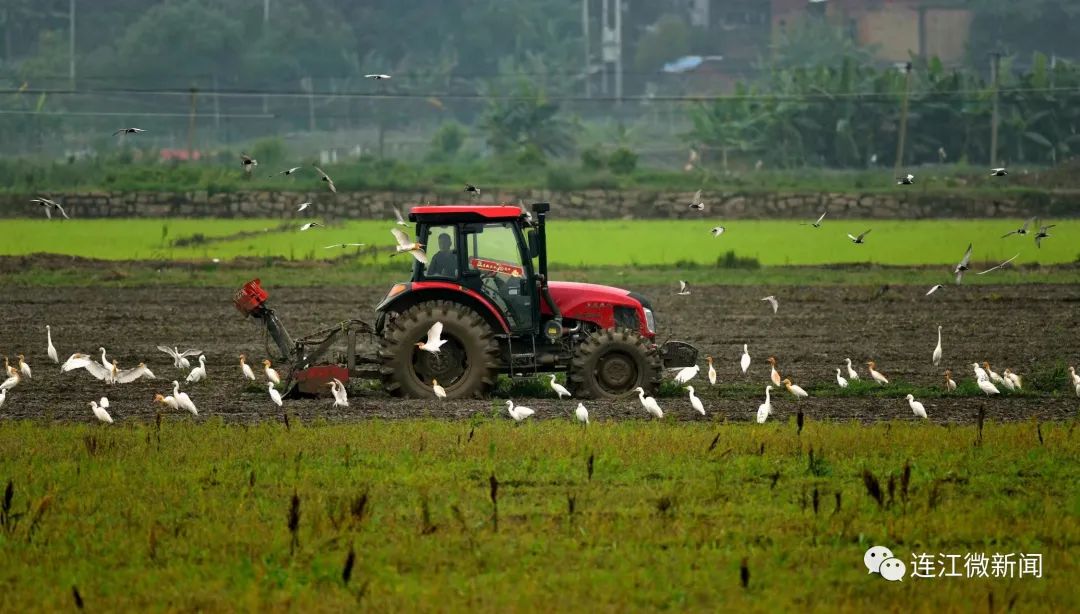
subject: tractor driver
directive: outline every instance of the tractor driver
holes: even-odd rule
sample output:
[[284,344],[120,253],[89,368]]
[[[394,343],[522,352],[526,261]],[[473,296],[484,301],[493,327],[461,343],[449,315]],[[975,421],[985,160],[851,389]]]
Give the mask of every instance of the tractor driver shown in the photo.
[[438,240],[439,246],[439,250],[432,258],[427,268],[426,276],[434,276],[452,278],[457,278],[457,256],[452,247],[452,236],[448,233],[444,233],[439,236]]

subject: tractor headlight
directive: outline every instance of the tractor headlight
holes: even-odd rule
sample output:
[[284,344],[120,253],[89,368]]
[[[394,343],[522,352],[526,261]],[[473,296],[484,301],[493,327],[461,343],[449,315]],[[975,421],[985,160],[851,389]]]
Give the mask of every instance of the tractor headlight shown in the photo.
[[647,330],[651,333],[655,333],[655,319],[654,314],[652,310],[648,308],[643,308],[645,316]]

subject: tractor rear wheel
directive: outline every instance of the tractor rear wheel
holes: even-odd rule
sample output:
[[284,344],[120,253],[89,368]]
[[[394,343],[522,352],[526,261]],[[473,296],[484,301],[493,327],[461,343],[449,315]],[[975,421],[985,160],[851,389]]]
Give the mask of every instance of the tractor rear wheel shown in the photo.
[[[427,301],[411,307],[386,324],[380,342],[379,357],[381,362],[380,373],[384,388],[393,395],[417,398],[434,398],[432,381],[437,380],[446,391],[448,398],[483,397],[495,386],[499,361],[499,348],[491,326],[475,311],[461,304],[449,301]],[[418,349],[416,344],[425,341],[428,329],[437,322],[443,322],[442,338],[447,341],[437,354]]]
[[662,365],[658,349],[641,335],[628,329],[609,329],[595,332],[579,346],[572,359],[568,375],[568,382],[574,397],[596,399],[612,399],[625,396],[641,386],[648,394],[653,394],[659,386],[662,375]]

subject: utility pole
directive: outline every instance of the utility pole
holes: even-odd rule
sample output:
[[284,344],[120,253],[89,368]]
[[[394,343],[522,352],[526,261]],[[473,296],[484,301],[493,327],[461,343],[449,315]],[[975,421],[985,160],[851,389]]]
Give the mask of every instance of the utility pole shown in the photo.
[[197,89],[191,86],[190,91],[189,124],[188,129],[187,141],[188,161],[194,160],[194,144],[196,120]]
[[905,83],[902,101],[900,123],[895,164],[895,174],[899,177],[904,158],[907,127],[909,104],[909,98],[912,70],[912,65],[909,61],[905,67]]
[[74,90],[76,77],[75,48],[76,6],[76,0],[69,0],[69,75],[70,89]]
[[586,98],[591,98],[592,94],[591,79],[591,58],[590,53],[591,49],[589,23],[589,0],[582,0],[582,26],[584,46],[584,72],[585,94]]
[[998,135],[999,113],[999,78],[1000,52],[994,52],[991,56],[992,98],[992,114],[990,156],[990,166],[993,168],[997,167]]
[[622,42],[621,37],[622,31],[621,27],[622,23],[622,0],[614,0],[615,4],[615,34],[617,49],[615,72],[615,90],[616,104],[621,105],[622,98],[623,84],[622,51]]
[[601,74],[602,78],[601,83],[601,92],[605,97],[608,93],[608,46],[609,30],[608,26],[609,20],[609,4],[610,0],[601,0]]
[[268,22],[270,13],[270,0],[263,0],[263,18],[264,24]]

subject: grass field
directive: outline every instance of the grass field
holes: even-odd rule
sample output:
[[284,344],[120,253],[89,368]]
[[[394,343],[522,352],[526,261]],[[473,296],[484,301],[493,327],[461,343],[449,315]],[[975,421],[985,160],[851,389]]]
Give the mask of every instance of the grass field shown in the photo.
[[[559,419],[515,427],[507,420],[480,416],[463,423],[423,420],[331,426],[265,423],[247,428],[173,421],[115,426],[0,423],[0,480],[12,486],[0,520],[0,610],[11,611],[72,609],[74,586],[90,610],[341,610],[362,606],[380,611],[636,610],[714,611],[722,605],[738,611],[982,610],[988,601],[1022,610],[1077,611],[1080,598],[1074,587],[1080,553],[1080,442],[1071,423],[947,427],[907,422],[867,426],[809,421],[800,436],[792,422],[748,425],[597,423],[585,431]],[[909,566],[915,553],[1042,553],[1043,578],[910,578],[892,584],[866,571],[861,557],[871,545],[886,545]],[[347,581],[343,580],[349,550],[356,554]],[[739,577],[742,560],[750,577],[744,589]],[[872,481],[878,485],[881,503],[870,495]]]
[[[1001,235],[1023,223],[1019,220],[938,220],[904,221],[828,220],[819,230],[790,221],[702,221],[651,220],[625,221],[555,221],[549,226],[549,261],[570,268],[606,266],[668,266],[684,264],[714,265],[730,251],[740,258],[754,259],[765,266],[864,263],[891,265],[944,265],[957,263],[969,241],[975,245],[974,262],[997,262],[1019,253],[1017,265],[1072,263],[1080,257],[1076,239],[1080,232],[1080,221],[1060,221],[1039,250],[1029,236],[1001,239]],[[285,231],[278,229],[283,220],[76,220],[60,223],[22,219],[0,221],[0,255],[19,255],[43,252],[110,260],[169,259],[227,260],[238,257],[280,257],[297,260],[337,257],[349,252],[324,247],[335,243],[360,242],[373,246],[391,246],[388,221],[355,221],[300,233],[298,221]],[[384,252],[361,252],[365,263],[377,264],[391,262]],[[845,236],[869,229],[865,245],[853,245]],[[190,239],[198,233],[208,240],[179,248],[172,243],[179,239]],[[728,232],[716,239],[709,234],[710,228],[724,222]],[[259,234],[226,240],[215,239],[243,232]]]

